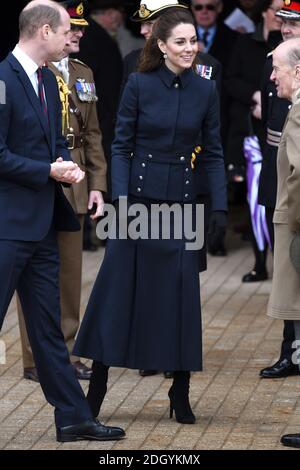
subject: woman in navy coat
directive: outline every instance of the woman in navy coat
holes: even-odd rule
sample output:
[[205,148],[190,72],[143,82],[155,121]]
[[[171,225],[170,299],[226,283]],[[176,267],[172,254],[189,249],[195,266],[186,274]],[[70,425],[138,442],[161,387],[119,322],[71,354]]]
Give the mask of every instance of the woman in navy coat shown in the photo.
[[[203,79],[194,72],[193,68],[197,50],[197,39],[193,18],[187,10],[174,8],[164,13],[155,23],[152,37],[145,47],[139,72],[131,74],[122,97],[118,116],[115,139],[112,148],[112,191],[115,202],[125,195],[130,203],[141,202],[149,209],[155,204],[179,204],[182,210],[188,203],[195,213],[198,178],[196,161],[191,165],[192,153],[201,136],[203,152],[197,156],[203,160],[211,193],[216,232],[226,218],[226,185],[222,149],[220,144],[218,99],[215,82]],[[198,256],[198,251],[186,250],[186,238],[171,239],[108,239],[105,257],[93,289],[74,349],[74,354],[93,359],[93,372],[87,397],[94,415],[98,415],[106,390],[108,366],[114,366],[138,369],[175,370],[173,383],[169,392],[171,417],[174,409],[177,421],[194,424],[195,418],[189,403],[189,391],[190,371],[202,370],[202,343]],[[170,223],[171,235],[175,225]]]

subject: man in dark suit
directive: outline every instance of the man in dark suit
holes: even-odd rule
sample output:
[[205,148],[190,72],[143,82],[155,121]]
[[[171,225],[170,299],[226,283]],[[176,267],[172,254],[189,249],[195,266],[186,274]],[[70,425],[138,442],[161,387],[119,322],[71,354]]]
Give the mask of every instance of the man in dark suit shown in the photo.
[[58,441],[63,442],[85,439],[101,440],[118,439],[124,436],[124,431],[119,428],[104,427],[94,419],[71,365],[60,326],[59,285],[59,260],[56,235],[57,230],[76,231],[79,226],[73,211],[63,194],[60,183],[78,183],[85,177],[78,165],[72,162],[61,132],[61,108],[55,76],[43,64],[47,61],[59,61],[63,56],[70,27],[70,17],[63,7],[49,0],[34,0],[25,7],[20,16],[20,40],[16,47],[0,65],[0,80],[5,84],[6,95],[0,106],[0,327],[3,321],[13,294],[17,290],[22,305],[28,333],[42,388],[46,398],[55,408],[55,419]]

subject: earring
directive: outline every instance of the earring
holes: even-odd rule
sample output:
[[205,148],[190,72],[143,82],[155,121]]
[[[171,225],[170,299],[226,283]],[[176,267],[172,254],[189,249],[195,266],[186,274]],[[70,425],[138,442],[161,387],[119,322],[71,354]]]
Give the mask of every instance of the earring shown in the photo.
[[164,59],[167,59],[168,55],[167,57],[167,53],[164,53],[163,56]]

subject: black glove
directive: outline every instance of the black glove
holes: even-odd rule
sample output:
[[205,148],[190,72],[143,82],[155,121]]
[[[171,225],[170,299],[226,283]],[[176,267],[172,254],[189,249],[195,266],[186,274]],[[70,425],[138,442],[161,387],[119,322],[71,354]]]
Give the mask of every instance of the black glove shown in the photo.
[[221,245],[223,247],[223,243],[226,232],[227,222],[227,212],[219,210],[221,211],[213,211],[210,217],[208,234],[208,245],[210,251],[217,251]]

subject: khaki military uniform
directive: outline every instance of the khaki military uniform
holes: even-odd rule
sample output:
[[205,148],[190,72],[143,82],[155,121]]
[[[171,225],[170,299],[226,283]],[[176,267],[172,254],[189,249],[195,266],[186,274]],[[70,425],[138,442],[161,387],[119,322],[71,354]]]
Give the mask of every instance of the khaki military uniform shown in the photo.
[[273,219],[275,234],[274,261],[274,267],[272,287],[268,308],[268,315],[274,318],[285,320],[300,320],[300,274],[295,271],[289,256],[289,250],[294,234],[300,232],[300,162],[299,155],[300,137],[299,133],[300,125],[300,91],[298,91],[295,101],[288,115],[281,139],[278,152],[277,163],[278,182],[276,206]]
[[[86,177],[81,183],[73,185],[69,188],[64,188],[64,192],[77,215],[81,226],[81,232],[58,232],[58,242],[61,262],[60,279],[61,311],[62,329],[69,352],[73,349],[74,340],[79,326],[80,318],[80,300],[81,288],[82,254],[83,220],[87,212],[89,192],[93,190],[106,191],[106,163],[101,143],[101,134],[98,122],[96,104],[97,98],[94,88],[94,79],[91,69],[83,63],[75,59],[69,59],[69,80],[68,87],[71,93],[67,95],[67,111],[65,107],[66,90],[62,75],[54,65],[50,63],[49,67],[57,77],[62,100],[63,124],[63,132],[67,139],[72,158],[86,173]],[[18,302],[18,308],[23,356],[24,368],[34,367],[33,359],[22,312]],[[71,356],[71,360],[74,362],[79,359]]]

